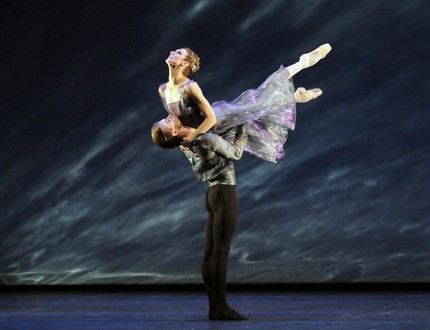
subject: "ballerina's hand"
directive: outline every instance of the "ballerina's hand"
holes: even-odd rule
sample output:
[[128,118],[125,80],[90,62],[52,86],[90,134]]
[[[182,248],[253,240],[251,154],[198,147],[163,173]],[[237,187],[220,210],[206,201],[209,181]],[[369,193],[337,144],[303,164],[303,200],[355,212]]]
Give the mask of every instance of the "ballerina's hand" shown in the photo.
[[192,142],[196,137],[197,137],[195,133],[195,129],[190,129],[190,133],[182,139],[185,144]]

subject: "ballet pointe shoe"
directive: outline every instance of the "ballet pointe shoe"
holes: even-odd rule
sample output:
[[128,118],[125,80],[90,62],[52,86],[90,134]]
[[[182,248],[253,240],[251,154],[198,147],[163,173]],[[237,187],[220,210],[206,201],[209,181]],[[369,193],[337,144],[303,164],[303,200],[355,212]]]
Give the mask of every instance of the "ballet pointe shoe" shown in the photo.
[[294,98],[297,104],[298,103],[305,103],[318,97],[323,93],[321,89],[317,88],[308,90],[302,87],[299,87],[294,94]]
[[301,55],[299,61],[302,66],[302,68],[307,68],[314,65],[319,61],[324,58],[330,52],[332,48],[330,44],[326,43],[309,53]]

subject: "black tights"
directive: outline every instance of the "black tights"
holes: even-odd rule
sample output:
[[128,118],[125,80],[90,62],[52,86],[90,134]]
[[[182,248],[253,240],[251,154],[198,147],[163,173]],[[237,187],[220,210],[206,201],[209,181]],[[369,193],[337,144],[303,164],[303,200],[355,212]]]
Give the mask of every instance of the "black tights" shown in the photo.
[[230,309],[227,302],[226,295],[227,263],[232,239],[236,225],[238,212],[238,195],[236,186],[232,185],[216,185],[209,188],[206,194],[205,202],[208,213],[208,218],[205,231],[206,241],[205,250],[202,265],[202,274],[209,300],[209,316],[214,315],[218,313],[222,313]]

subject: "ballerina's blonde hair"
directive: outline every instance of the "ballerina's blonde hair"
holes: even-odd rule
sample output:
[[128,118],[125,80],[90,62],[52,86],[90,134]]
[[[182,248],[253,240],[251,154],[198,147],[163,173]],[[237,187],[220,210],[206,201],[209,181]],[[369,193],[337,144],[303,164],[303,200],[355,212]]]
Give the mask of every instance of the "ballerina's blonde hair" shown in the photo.
[[187,51],[186,60],[191,64],[185,69],[184,74],[184,75],[188,77],[191,74],[197,72],[200,68],[200,59],[198,55],[193,51],[189,48],[185,47],[184,49]]

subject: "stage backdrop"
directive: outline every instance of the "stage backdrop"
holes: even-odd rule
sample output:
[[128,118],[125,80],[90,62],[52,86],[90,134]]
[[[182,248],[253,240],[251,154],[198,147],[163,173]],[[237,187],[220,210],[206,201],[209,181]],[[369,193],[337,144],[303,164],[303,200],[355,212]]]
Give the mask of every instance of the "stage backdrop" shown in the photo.
[[204,242],[205,210],[202,202],[207,184],[198,182],[181,150],[161,150],[153,145],[150,136],[151,123],[166,116],[158,95],[158,85],[166,81],[168,52],[188,45],[202,58],[202,68],[194,77],[210,101],[232,100],[246,89],[257,87],[281,65],[293,64],[303,54],[328,41],[334,49],[324,60],[294,77],[295,87],[320,88],[325,92],[318,100],[298,105],[297,127],[285,145],[286,158],[278,165],[267,163],[247,154],[236,165],[241,208],[229,264],[229,283],[425,282],[430,280],[430,135],[429,84],[430,6],[427,0],[357,1],[318,0],[276,1],[203,0],[187,1],[2,1],[0,15],[1,174],[0,179],[0,283],[5,284],[111,284],[200,283],[200,263]]

